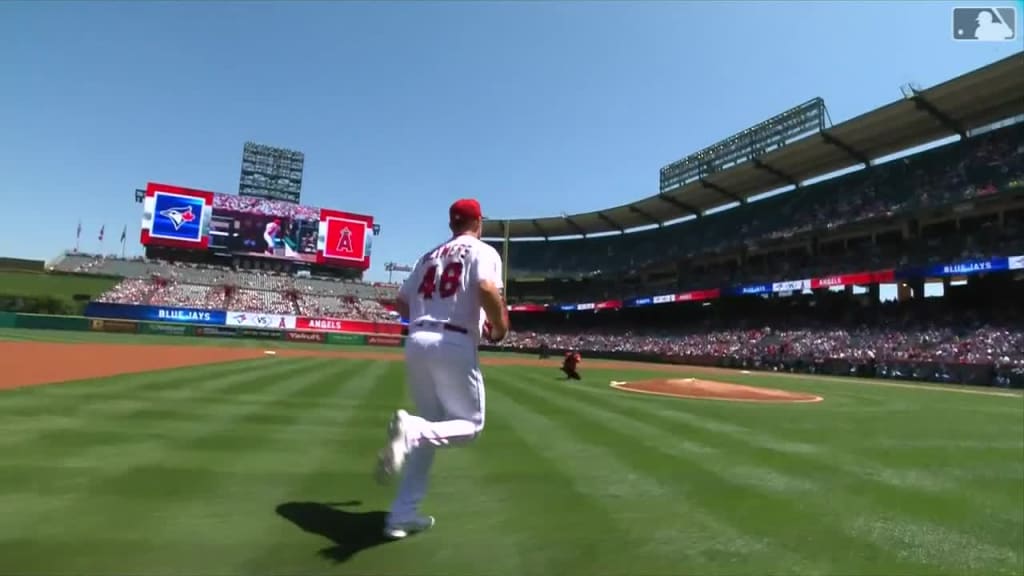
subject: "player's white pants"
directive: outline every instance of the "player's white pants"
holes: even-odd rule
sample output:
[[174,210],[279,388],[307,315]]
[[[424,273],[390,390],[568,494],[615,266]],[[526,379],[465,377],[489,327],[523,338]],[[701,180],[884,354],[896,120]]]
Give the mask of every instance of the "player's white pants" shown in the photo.
[[275,249],[275,245],[274,238],[269,233],[265,233],[263,237],[267,245],[267,253],[273,253]]
[[418,512],[418,506],[428,488],[428,478],[436,447],[456,446],[474,440],[484,427],[485,397],[482,375],[479,368],[477,346],[471,338],[462,334],[440,331],[415,331],[407,340],[405,350],[407,377],[410,394],[416,408],[416,415],[409,419],[410,434],[413,447],[406,460],[397,495],[391,507],[388,521],[401,522],[413,518]]

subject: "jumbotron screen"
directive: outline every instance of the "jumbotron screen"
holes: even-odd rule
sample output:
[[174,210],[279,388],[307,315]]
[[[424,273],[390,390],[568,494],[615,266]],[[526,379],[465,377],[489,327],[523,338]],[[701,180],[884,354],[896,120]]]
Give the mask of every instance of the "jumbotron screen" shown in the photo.
[[373,217],[258,198],[236,196],[148,182],[143,205],[141,243],[146,246],[164,246],[188,249],[212,250],[243,256],[252,256],[365,269],[369,268],[372,243]]

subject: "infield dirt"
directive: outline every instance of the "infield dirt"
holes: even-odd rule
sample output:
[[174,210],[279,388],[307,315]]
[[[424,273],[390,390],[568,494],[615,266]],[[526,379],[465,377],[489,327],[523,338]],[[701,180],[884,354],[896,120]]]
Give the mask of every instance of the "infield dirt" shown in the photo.
[[[6,342],[0,342],[0,389],[106,377],[118,375],[261,358],[271,361],[275,358],[302,357],[323,357],[356,360],[400,361],[403,357],[400,348],[393,351],[367,350],[336,350],[297,349],[266,347],[276,352],[275,356],[266,356],[262,348],[242,348],[223,346],[199,346],[133,345],[90,343]],[[493,357],[483,356],[480,363],[492,366],[525,366],[558,368],[558,361],[522,357]],[[682,367],[606,360],[589,360],[580,368],[607,369],[641,368],[647,370],[679,371]]]
[[627,382],[611,382],[612,387],[623,391],[689,399],[703,399],[733,401],[777,403],[802,403],[819,402],[823,400],[821,396],[760,387],[755,387],[710,380],[691,378],[683,379],[657,379]]
[[[403,358],[402,351],[360,350],[275,348],[271,345],[264,348],[242,348],[223,346],[186,346],[101,344],[95,343],[0,342],[0,389],[65,382],[160,370],[261,358],[271,363],[276,358],[303,357],[323,357],[354,360],[398,361]],[[735,372],[722,369],[688,366],[664,365],[608,360],[584,360],[579,369],[584,373],[588,369],[641,369],[646,371],[669,372],[711,375]],[[525,357],[500,357],[482,356],[481,364],[491,366],[521,366],[558,368],[559,361]],[[273,350],[277,353],[272,356],[265,355],[264,350]]]

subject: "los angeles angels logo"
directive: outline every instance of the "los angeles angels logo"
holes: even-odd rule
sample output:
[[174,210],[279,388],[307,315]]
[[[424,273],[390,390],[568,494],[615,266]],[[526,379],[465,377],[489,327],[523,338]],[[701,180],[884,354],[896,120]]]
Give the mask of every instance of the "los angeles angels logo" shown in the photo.
[[353,249],[351,235],[351,230],[347,227],[345,227],[341,230],[336,252],[344,254],[353,254]]

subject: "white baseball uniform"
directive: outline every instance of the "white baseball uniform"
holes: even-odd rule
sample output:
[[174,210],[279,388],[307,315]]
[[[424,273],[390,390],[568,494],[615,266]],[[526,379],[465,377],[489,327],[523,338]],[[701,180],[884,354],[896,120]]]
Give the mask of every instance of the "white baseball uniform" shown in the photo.
[[409,335],[405,347],[407,381],[417,414],[409,418],[410,450],[396,497],[390,511],[388,522],[403,522],[415,517],[417,508],[427,489],[429,472],[437,446],[451,446],[473,440],[484,428],[485,398],[483,379],[479,366],[478,349],[485,317],[481,305],[478,286],[481,280],[489,280],[502,289],[501,258],[493,247],[472,236],[460,235],[430,251],[420,259],[400,289],[400,297],[409,304]]
[[280,227],[274,222],[272,221],[267,223],[265,228],[264,239],[267,244],[266,253],[272,254],[275,249],[275,240]]

